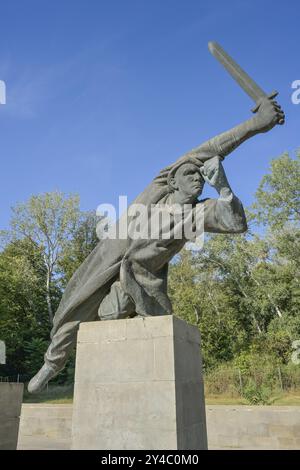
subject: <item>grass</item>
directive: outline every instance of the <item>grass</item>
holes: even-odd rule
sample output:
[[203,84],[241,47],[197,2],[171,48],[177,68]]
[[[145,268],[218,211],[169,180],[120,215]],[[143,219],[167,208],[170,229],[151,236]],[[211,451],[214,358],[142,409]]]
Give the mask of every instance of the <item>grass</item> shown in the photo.
[[[296,390],[298,391],[283,392],[279,394],[274,395],[270,400],[273,406],[300,406],[300,390]],[[210,395],[205,397],[206,404],[209,405],[250,405],[244,398],[240,397],[231,397],[223,395]]]
[[73,400],[73,384],[71,385],[62,386],[56,385],[49,385],[45,390],[40,393],[36,394],[29,394],[25,386],[24,391],[23,403],[38,403],[61,404],[72,404]]
[[205,401],[206,405],[247,405],[247,401],[243,398],[229,397],[221,395],[214,395],[210,396],[205,396]]
[[[26,403],[71,404],[73,403],[73,385],[64,386],[54,385],[49,385],[49,387],[39,394],[31,395],[26,391],[24,391],[24,397],[23,402]],[[285,392],[275,395],[271,398],[272,405],[285,406],[300,406],[300,390],[294,390],[296,391]],[[243,397],[235,397],[223,395],[206,395],[205,399],[207,405],[250,405]]]
[[298,391],[286,393],[279,397],[274,404],[277,405],[295,406],[299,406],[300,404],[300,392],[298,389]]

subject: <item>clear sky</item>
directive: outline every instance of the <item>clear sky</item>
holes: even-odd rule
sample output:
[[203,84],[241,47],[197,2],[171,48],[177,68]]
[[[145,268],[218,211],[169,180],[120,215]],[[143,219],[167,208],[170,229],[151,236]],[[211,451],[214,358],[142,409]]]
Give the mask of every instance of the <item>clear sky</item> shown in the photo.
[[207,51],[208,40],[217,40],[267,92],[277,89],[280,93],[278,100],[287,114],[286,125],[248,141],[225,160],[224,164],[233,189],[246,205],[252,202],[255,190],[271,159],[288,150],[292,154],[300,147],[299,130],[300,107],[291,103],[291,83],[300,78],[299,55],[299,31],[300,5],[299,1],[239,0],[214,1],[190,0],[9,0],[0,0],[0,79],[7,83],[7,105],[0,105],[1,169],[0,228],[6,228],[10,215],[10,207],[19,201],[24,201],[32,195],[57,189],[67,193],[80,193],[82,210],[95,209],[99,203],[116,203],[118,195],[127,195],[131,201],[162,168],[205,140],[250,117],[253,104]]

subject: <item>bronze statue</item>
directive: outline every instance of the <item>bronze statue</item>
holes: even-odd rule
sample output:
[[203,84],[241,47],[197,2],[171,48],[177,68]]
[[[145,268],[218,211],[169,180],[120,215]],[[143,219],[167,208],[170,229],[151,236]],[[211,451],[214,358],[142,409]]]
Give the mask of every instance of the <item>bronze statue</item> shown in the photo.
[[[130,237],[100,240],[96,247],[74,274],[66,288],[54,319],[50,345],[45,355],[45,363],[28,385],[28,390],[33,393],[40,390],[63,369],[70,353],[76,343],[77,333],[80,322],[87,321],[126,318],[137,316],[161,315],[172,314],[172,307],[167,292],[167,278],[168,264],[174,255],[179,252],[187,240],[185,236],[175,237],[176,225],[172,217],[168,237],[134,239]],[[242,203],[234,194],[226,177],[222,163],[223,159],[245,141],[255,135],[272,129],[275,125],[284,123],[284,112],[275,100],[276,92],[267,96],[239,66],[215,43],[210,43],[210,49],[242,87],[256,102],[254,116],[236,127],[209,140],[180,158],[174,163],[163,170],[135,200],[133,204],[142,204],[147,207],[156,206],[171,207],[175,204],[182,206],[189,204],[194,212],[201,207],[204,217],[203,231],[218,233],[244,233],[247,229],[246,219]],[[199,200],[205,181],[214,187],[219,195],[217,199]]]

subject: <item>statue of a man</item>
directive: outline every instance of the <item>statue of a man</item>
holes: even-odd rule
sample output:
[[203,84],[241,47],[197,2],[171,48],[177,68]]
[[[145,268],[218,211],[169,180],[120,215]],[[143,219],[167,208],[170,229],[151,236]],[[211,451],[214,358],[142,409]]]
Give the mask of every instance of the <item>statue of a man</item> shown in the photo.
[[[145,316],[172,314],[172,306],[167,294],[167,271],[169,262],[175,254],[179,252],[187,241],[185,237],[175,237],[173,224],[168,238],[149,239],[113,238],[102,239],[74,274],[66,288],[55,316],[51,333],[51,342],[45,355],[45,363],[38,373],[32,378],[28,386],[29,392],[38,392],[55,376],[62,370],[76,342],[77,334],[80,322],[86,321],[128,318],[136,315]],[[225,174],[222,164],[222,160],[248,138],[269,130],[284,119],[284,114],[276,101],[266,97],[262,99],[257,114],[245,122],[197,147],[163,170],[137,198],[134,203],[144,204],[148,207],[155,205],[166,206],[191,204],[194,209],[202,207],[204,215],[204,231],[215,233],[243,233],[248,228],[242,204],[232,191]],[[214,187],[219,195],[218,199],[199,200],[205,181]]]

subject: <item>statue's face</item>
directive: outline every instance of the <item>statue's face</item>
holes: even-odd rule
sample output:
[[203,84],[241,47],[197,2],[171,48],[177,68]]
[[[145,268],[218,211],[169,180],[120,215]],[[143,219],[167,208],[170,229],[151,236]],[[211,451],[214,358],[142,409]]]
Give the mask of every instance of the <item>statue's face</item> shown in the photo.
[[204,184],[205,182],[197,166],[191,163],[186,163],[178,168],[175,174],[174,179],[174,188],[189,196],[197,198],[201,194],[203,190]]

